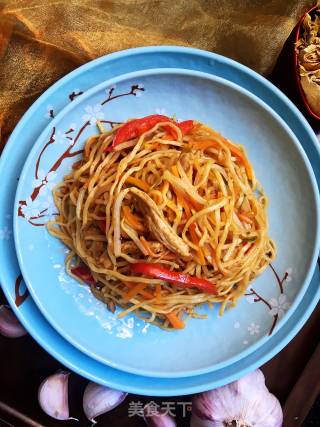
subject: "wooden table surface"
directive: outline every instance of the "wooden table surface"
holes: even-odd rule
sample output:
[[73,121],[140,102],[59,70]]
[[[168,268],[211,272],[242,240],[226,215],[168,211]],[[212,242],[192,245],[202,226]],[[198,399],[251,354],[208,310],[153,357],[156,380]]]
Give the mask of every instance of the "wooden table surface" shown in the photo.
[[[83,427],[91,425],[85,418],[82,409],[82,394],[87,381],[72,373],[70,380],[70,410],[71,416],[78,417],[80,422],[58,422],[45,415],[41,410],[37,401],[37,393],[39,385],[44,378],[53,373],[62,366],[50,356],[29,336],[18,339],[9,339],[0,336],[0,402],[0,427],[8,425],[4,420],[16,427],[29,425],[40,426],[79,426]],[[284,408],[284,427],[297,427],[305,425],[303,422],[320,391],[320,349],[318,345],[320,336],[320,311],[318,306],[301,331],[278,355],[262,367],[268,388],[277,396]],[[128,417],[130,404],[146,403],[153,400],[159,404],[166,401],[181,402],[190,401],[190,396],[171,398],[151,398],[129,395],[123,404],[108,414],[100,418],[100,425],[111,427],[141,427],[145,424],[139,416]],[[288,60],[284,51],[283,57],[277,66],[271,79],[280,87],[287,81]],[[178,427],[189,426],[189,415],[182,417],[180,404],[176,408]],[[19,414],[20,421],[14,415],[8,415],[9,410],[3,403],[36,421],[32,424],[31,420],[24,422]],[[314,423],[308,425],[320,426],[320,414]],[[0,294],[0,302],[5,300]]]

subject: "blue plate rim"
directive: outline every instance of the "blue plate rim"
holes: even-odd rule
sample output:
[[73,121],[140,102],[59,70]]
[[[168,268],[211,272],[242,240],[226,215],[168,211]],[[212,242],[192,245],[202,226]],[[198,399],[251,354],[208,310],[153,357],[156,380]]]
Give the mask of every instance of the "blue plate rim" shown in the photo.
[[[258,91],[263,99],[267,99],[271,104],[275,101],[280,102],[279,111],[287,117],[287,121],[295,127],[296,131],[310,138],[313,154],[320,158],[320,150],[317,139],[312,129],[296,106],[278,89],[262,76],[245,66],[235,61],[217,54],[197,49],[178,46],[156,46],[131,49],[107,55],[82,66],[72,72],[72,77],[96,65],[104,62],[108,63],[115,59],[125,57],[128,64],[138,54],[147,54],[150,58],[152,54],[157,53],[167,59],[169,54],[180,54],[192,59],[199,57],[204,64],[204,59],[214,61],[220,65],[229,67],[229,71],[235,72],[243,76],[246,87],[253,87],[247,83],[252,81],[253,85],[258,85]],[[264,356],[256,355],[251,357],[259,357],[246,368],[241,367],[230,375],[225,375],[223,379],[209,379],[209,375],[200,376],[207,378],[202,385],[194,386],[173,386],[174,382],[182,382],[178,380],[171,380],[169,385],[159,379],[157,385],[152,395],[162,396],[190,394],[210,389],[227,383],[240,377],[249,371],[266,362],[282,349],[297,334],[311,314],[320,298],[320,289],[317,285],[310,296],[311,289],[305,296],[304,300],[308,300],[306,305],[301,303],[296,311],[302,312],[293,326],[284,325],[284,329],[290,329],[281,337],[281,331],[276,331],[270,341],[278,343],[267,350]],[[13,284],[7,281],[2,287],[15,313],[39,344],[58,360],[63,363],[71,369],[87,378],[105,385],[145,395],[150,395],[150,389],[144,385],[130,387],[127,382],[119,386],[122,373],[111,369],[111,373],[115,372],[115,381],[111,380],[104,375],[98,376],[89,372],[86,368],[79,368],[76,363],[71,362],[43,339],[41,328],[33,327],[33,322],[29,323],[29,313],[16,307],[11,289]],[[13,132],[3,152],[2,159],[4,165],[7,155],[10,156],[10,151],[15,138],[33,113],[57,87],[69,82],[70,73],[49,88],[44,94],[40,96],[23,116]],[[80,353],[74,358],[71,347],[67,353],[71,359],[86,357]],[[64,346],[66,342],[60,343],[60,337],[56,336],[59,347]],[[147,382],[147,378],[139,377],[142,383]],[[4,279],[4,270],[0,269],[0,276]],[[134,379],[134,375],[126,374],[126,377]],[[97,371],[97,363],[92,370]],[[159,387],[160,383],[164,384],[163,389]],[[312,289],[315,284],[312,280]],[[55,332],[51,329],[48,333]],[[319,281],[316,276],[314,280]],[[248,362],[248,357],[244,363]],[[194,381],[198,377],[193,377]],[[30,304],[34,304],[31,300]]]
[[314,271],[320,246],[320,232],[319,227],[320,209],[319,192],[313,170],[309,160],[303,148],[295,135],[281,117],[262,100],[247,90],[223,78],[199,71],[173,68],[155,68],[125,74],[107,80],[89,89],[80,97],[62,109],[56,116],[43,130],[35,142],[27,158],[22,170],[17,188],[14,206],[14,236],[17,256],[21,271],[33,299],[43,315],[59,334],[80,351],[100,362],[116,369],[134,374],[156,378],[178,378],[199,375],[218,370],[237,362],[255,351],[271,338],[265,335],[236,355],[213,365],[189,371],[168,372],[164,371],[158,372],[149,370],[130,367],[105,358],[79,344],[76,339],[66,332],[58,325],[53,314],[48,314],[43,304],[38,297],[29,278],[28,268],[23,261],[23,255],[21,249],[19,227],[21,218],[16,215],[19,200],[23,199],[23,185],[36,152],[40,150],[42,141],[50,133],[50,129],[58,124],[62,118],[79,105],[95,94],[121,81],[138,79],[145,76],[172,74],[204,78],[222,83],[245,95],[262,107],[283,127],[290,136],[302,159],[307,169],[313,190],[316,207],[316,231],[315,244],[305,279],[301,287],[289,309],[277,325],[278,329],[288,320],[298,305],[307,289]]
[[15,136],[19,129],[42,101],[45,98],[65,83],[82,72],[90,69],[95,66],[105,62],[107,58],[109,61],[128,56],[132,56],[144,53],[175,53],[184,54],[188,53],[201,56],[206,57],[210,60],[215,60],[226,63],[232,67],[238,68],[262,83],[263,85],[267,87],[285,102],[290,109],[298,116],[303,123],[310,137],[313,141],[319,157],[320,157],[320,147],[317,138],[310,125],[301,112],[284,93],[263,76],[246,66],[230,58],[211,52],[200,49],[188,47],[167,45],[161,46],[152,46],[131,48],[104,55],[80,66],[64,76],[45,90],[23,115],[11,134],[2,152],[1,158],[7,150],[10,142]]

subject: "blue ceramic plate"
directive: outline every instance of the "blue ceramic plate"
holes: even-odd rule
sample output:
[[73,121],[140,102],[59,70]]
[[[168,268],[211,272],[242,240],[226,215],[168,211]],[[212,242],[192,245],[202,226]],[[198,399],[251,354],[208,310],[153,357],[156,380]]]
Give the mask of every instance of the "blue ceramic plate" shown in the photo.
[[86,378],[108,386],[139,394],[158,396],[170,396],[194,393],[214,388],[235,380],[268,361],[282,349],[300,330],[312,312],[320,298],[320,269],[316,269],[307,291],[293,314],[279,331],[273,331],[271,338],[257,350],[237,363],[210,373],[193,377],[174,379],[156,379],[156,386],[153,378],[129,374],[104,365],[88,357],[75,348],[64,339],[50,326],[26,291],[17,260],[12,237],[12,213],[16,184],[26,157],[44,127],[58,111],[81,93],[106,79],[137,70],[161,67],[178,67],[203,71],[226,78],[256,94],[277,112],[289,125],[303,146],[315,171],[319,186],[320,180],[320,153],[317,139],[309,125],[296,107],[278,90],[268,81],[248,68],[227,58],[204,51],[180,47],[148,47],[119,52],[100,58],[81,67],[60,80],[49,89],[37,100],[20,121],[7,144],[0,161],[0,172],[2,179],[3,191],[0,200],[0,280],[3,291],[16,314],[32,336],[42,347],[63,364]]
[[[311,278],[315,265],[319,241],[319,205],[317,185],[307,157],[287,125],[261,100],[229,81],[200,72],[175,69],[163,69],[133,73],[105,82],[90,90],[64,109],[41,134],[27,160],[19,180],[15,209],[15,235],[18,258],[23,275],[34,300],[42,312],[57,331],[76,347],[99,361],[128,372],[155,377],[184,377],[204,373],[236,362],[263,344],[268,338],[270,331],[270,318],[274,318],[271,327],[279,326],[290,315],[302,297]],[[65,248],[61,242],[51,237],[43,226],[55,210],[50,189],[70,171],[72,163],[79,158],[72,154],[81,150],[86,139],[97,132],[95,124],[97,120],[120,122],[130,117],[140,117],[157,112],[182,119],[192,118],[208,124],[232,140],[245,145],[257,175],[270,199],[269,215],[270,221],[270,233],[277,243],[279,253],[273,267],[256,280],[235,310],[230,310],[221,318],[207,307],[202,309],[208,316],[207,320],[192,319],[183,331],[167,332],[144,323],[133,315],[121,320],[92,296],[88,288],[66,275],[64,269]],[[259,299],[260,304],[251,304]],[[37,248],[37,257],[33,247]]]

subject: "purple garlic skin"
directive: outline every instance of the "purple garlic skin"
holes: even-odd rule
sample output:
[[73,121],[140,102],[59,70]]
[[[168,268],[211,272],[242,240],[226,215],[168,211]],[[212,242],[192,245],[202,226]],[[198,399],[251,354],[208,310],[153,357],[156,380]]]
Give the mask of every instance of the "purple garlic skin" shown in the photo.
[[177,427],[177,425],[173,417],[165,413],[161,412],[161,410],[155,410],[153,407],[153,411],[149,414],[150,410],[149,412],[148,403],[144,408],[144,419],[148,427]]
[[87,418],[95,424],[96,423],[95,418],[105,413],[110,411],[122,403],[126,397],[127,393],[109,388],[92,382],[90,382],[86,387],[84,392],[83,399],[83,408]]
[[66,420],[71,419],[69,416],[68,393],[68,385],[69,373],[64,371],[60,371],[50,376],[44,380],[41,384],[39,388],[38,395],[38,399],[42,410],[48,415],[58,420]]
[[269,427],[281,427],[283,423],[283,415],[280,403],[274,395],[270,393],[265,384],[265,379],[263,373],[258,369],[235,382],[201,394],[194,397],[192,411],[191,427],[225,427],[235,422],[237,426],[252,427],[250,426]]
[[16,338],[21,337],[27,334],[27,332],[16,317],[10,308],[4,305],[0,305],[0,334],[6,337],[12,338]]

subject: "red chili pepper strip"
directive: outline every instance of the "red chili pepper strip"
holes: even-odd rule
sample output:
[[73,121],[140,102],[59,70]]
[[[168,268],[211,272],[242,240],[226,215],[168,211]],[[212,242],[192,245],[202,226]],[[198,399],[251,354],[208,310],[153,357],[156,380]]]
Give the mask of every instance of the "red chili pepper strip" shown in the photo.
[[[188,120],[178,123],[174,122],[174,124],[180,128],[182,135],[183,136],[189,134],[192,130],[194,126],[194,121],[192,120]],[[169,126],[165,126],[165,129],[174,139],[177,138],[177,135],[174,129]]]
[[77,267],[71,268],[71,272],[81,280],[86,283],[86,284],[91,285],[95,284],[96,282],[93,277],[90,270],[87,266],[83,264],[84,265],[80,265]]
[[205,293],[217,295],[217,291],[214,284],[209,281],[205,279],[200,278],[183,273],[175,272],[169,270],[158,264],[141,262],[132,265],[131,269],[133,273],[142,274],[146,276],[163,280],[168,282],[173,283],[180,287],[187,288],[196,288]]
[[180,129],[182,133],[182,135],[186,135],[190,133],[193,129],[194,125],[194,121],[192,120],[185,120],[187,121],[183,121],[177,124]]
[[[152,115],[139,119],[133,120],[129,122],[124,124],[117,132],[114,138],[111,146],[106,149],[106,151],[110,151],[116,146],[124,142],[138,137],[144,133],[151,129],[157,124],[161,122],[171,122],[180,127],[182,133],[184,134],[189,133],[192,129],[193,125],[193,121],[189,120],[179,123],[174,121],[168,117],[163,115]],[[173,134],[174,132],[170,127],[169,132],[175,137],[177,136]],[[169,126],[165,128],[168,130]]]
[[245,256],[250,250],[251,250],[254,245],[255,244],[251,244],[244,253]]
[[137,137],[149,130],[153,127],[158,123],[172,120],[166,116],[162,115],[151,115],[140,119],[133,120],[129,122],[124,124],[117,132],[115,136],[112,144],[112,148],[121,143]]

